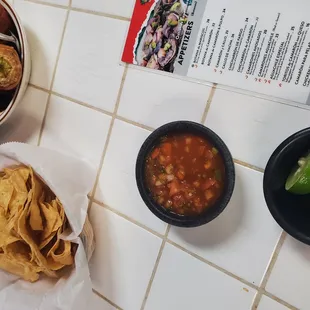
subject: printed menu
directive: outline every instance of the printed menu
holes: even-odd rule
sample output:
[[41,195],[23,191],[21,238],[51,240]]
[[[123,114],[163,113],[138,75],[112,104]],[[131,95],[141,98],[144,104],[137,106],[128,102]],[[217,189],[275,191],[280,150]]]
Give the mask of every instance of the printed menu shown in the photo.
[[136,0],[135,6],[122,58],[124,62],[181,75],[208,81],[293,101],[304,104],[310,105],[310,0],[302,0],[286,1],[280,0]]

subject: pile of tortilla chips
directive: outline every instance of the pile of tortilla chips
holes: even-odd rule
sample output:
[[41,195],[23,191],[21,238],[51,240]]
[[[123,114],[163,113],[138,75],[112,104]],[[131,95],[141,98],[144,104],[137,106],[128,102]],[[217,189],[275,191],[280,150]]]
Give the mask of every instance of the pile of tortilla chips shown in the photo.
[[25,280],[32,282],[38,281],[40,272],[52,278],[59,278],[62,268],[74,264],[74,246],[71,242],[60,239],[60,236],[67,226],[67,220],[61,203],[39,177],[34,174],[32,168],[23,166],[13,166],[15,167],[7,168],[0,172],[0,268],[6,271],[21,277]]

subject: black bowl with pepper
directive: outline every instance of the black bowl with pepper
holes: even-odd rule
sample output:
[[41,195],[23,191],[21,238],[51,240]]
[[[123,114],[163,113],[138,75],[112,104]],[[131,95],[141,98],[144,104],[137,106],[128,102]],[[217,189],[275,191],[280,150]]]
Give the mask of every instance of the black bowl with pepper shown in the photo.
[[178,121],[163,125],[150,134],[139,151],[136,164],[136,181],[141,196],[148,208],[159,218],[169,224],[182,227],[194,227],[203,225],[215,219],[226,207],[231,198],[235,183],[235,169],[232,157],[226,145],[218,135],[208,128],[200,124],[188,121]]
[[284,188],[288,177],[301,157],[309,154],[310,150],[310,128],[306,128],[290,136],[278,146],[270,158],[265,169],[264,178],[264,192],[266,203],[270,212],[277,223],[289,234],[296,239],[306,244],[310,245],[310,227],[309,223],[310,219],[310,194],[302,195],[298,195],[291,193]]

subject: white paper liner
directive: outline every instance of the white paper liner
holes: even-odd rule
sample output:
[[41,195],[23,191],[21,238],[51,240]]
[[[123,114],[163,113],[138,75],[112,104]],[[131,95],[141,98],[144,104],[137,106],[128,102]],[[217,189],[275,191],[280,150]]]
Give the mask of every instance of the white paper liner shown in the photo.
[[31,166],[34,170],[46,183],[60,200],[63,205],[72,230],[70,234],[64,238],[78,244],[78,249],[75,256],[75,267],[67,277],[56,280],[46,278],[42,278],[35,283],[29,283],[3,271],[0,270],[0,310],[15,310],[19,309],[26,310],[84,310],[88,308],[92,292],[92,288],[87,260],[82,242],[79,236],[82,231],[86,218],[88,206],[88,200],[87,195],[90,191],[95,179],[95,172],[85,161],[43,148],[15,142],[13,143],[7,143],[0,146],[0,170],[13,164],[20,163]]

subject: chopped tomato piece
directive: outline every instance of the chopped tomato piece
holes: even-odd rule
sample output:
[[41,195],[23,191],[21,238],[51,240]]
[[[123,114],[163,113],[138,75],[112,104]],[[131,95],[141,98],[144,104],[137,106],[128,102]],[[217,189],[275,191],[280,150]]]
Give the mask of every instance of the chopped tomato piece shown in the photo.
[[183,195],[179,194],[178,194],[174,196],[173,199],[174,204],[178,207],[182,207],[184,205],[185,201],[185,199]]
[[163,204],[165,199],[163,198],[165,197],[159,197],[157,201],[159,204]]
[[156,159],[160,153],[160,152],[159,148],[155,148],[152,153],[151,156],[152,159]]
[[212,163],[211,160],[209,160],[204,164],[204,168],[207,170],[208,170],[212,167]]
[[167,200],[166,204],[166,208],[171,208],[171,207],[173,204],[172,200],[168,199],[170,200]]
[[174,165],[170,164],[165,168],[165,170],[167,173],[168,174],[172,174],[173,170],[173,166]]
[[155,193],[157,196],[161,196],[166,195],[166,191],[164,190],[163,186],[159,186],[161,187],[158,187],[156,191],[155,192]]
[[181,189],[179,182],[177,180],[173,180],[170,184],[170,190],[169,195],[170,197],[175,195],[179,193]]
[[213,159],[214,155],[212,151],[210,150],[206,150],[205,155],[205,157],[209,160]]
[[200,186],[200,182],[198,181],[196,181],[193,183],[194,187],[199,188]]
[[206,146],[200,146],[199,149],[199,156],[203,156],[205,152]]
[[160,154],[159,159],[160,164],[164,165],[166,161],[166,160],[165,156],[161,155]]
[[176,174],[176,175],[180,180],[184,180],[185,176],[185,174],[184,170],[178,170]]
[[211,200],[214,196],[214,193],[210,190],[206,190],[205,195],[205,196],[207,200]]
[[170,182],[174,179],[174,175],[170,174],[168,175],[167,176],[167,181]]
[[167,177],[167,175],[163,173],[158,176],[158,177],[161,182],[165,182]]
[[163,183],[159,180],[157,180],[155,184],[155,186],[158,186],[156,187],[163,185]]
[[162,153],[167,156],[170,156],[172,153],[172,145],[169,143],[163,143],[161,147]]
[[196,205],[195,208],[199,214],[200,213],[201,213],[203,209],[203,208],[202,204],[198,204],[200,205]]
[[192,190],[188,191],[185,191],[185,195],[187,200],[191,200],[193,198],[194,194]]
[[194,204],[196,208],[201,208],[202,206],[202,204],[200,198],[199,197],[194,199]]
[[170,164],[172,161],[172,157],[170,156],[166,156],[165,161],[166,164]]
[[152,175],[151,180],[152,184],[155,184],[156,180],[156,176],[154,175]]
[[187,145],[191,144],[192,140],[192,138],[188,137],[185,139],[185,141]]
[[210,188],[217,183],[216,182],[215,180],[210,178],[211,179],[206,180],[202,186],[202,189],[205,190],[209,189]]

